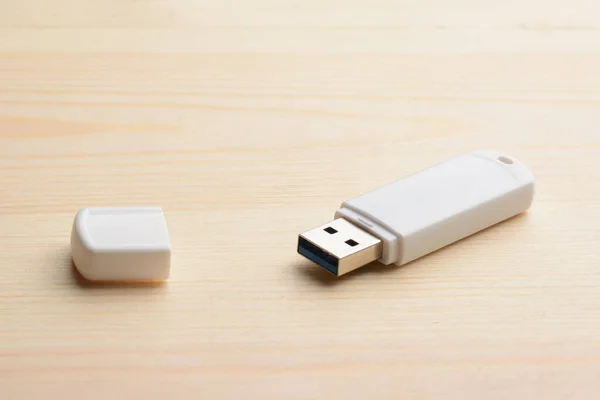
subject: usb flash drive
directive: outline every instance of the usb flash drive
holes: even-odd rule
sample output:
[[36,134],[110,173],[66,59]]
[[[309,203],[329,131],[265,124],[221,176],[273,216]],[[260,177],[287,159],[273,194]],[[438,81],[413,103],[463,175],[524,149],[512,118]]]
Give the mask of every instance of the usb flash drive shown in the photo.
[[336,213],[334,221],[299,235],[298,252],[335,275],[340,276],[375,260],[387,265],[403,265],[527,210],[533,202],[535,179],[531,172],[519,161],[500,153],[489,151],[476,151],[455,158],[397,181],[344,203]]

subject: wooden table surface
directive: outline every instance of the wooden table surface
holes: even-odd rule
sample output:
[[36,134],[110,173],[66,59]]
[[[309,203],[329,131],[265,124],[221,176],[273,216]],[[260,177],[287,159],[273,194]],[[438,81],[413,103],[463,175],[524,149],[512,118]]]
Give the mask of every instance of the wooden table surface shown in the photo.
[[[492,0],[290,0],[218,1],[204,0],[2,0],[0,20],[0,399],[245,399],[597,399],[600,394],[600,10],[598,1]],[[476,149],[496,149],[513,155],[529,165],[538,178],[537,198],[530,212],[399,269],[373,265],[336,280],[295,253],[297,234],[330,220],[341,201],[461,153]],[[91,285],[79,280],[70,262],[69,237],[73,217],[81,206],[158,205],[165,208],[173,245],[172,277],[165,285]]]

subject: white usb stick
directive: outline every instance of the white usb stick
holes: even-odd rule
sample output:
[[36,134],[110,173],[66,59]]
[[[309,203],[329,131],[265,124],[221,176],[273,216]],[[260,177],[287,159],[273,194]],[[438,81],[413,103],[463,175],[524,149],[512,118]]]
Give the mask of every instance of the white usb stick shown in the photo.
[[522,163],[511,157],[492,151],[476,151],[455,158],[407,177],[343,203],[340,209],[336,212],[334,221],[299,235],[298,252],[335,275],[340,276],[371,262],[377,260],[386,265],[403,265],[527,210],[533,202],[535,181],[533,174]]

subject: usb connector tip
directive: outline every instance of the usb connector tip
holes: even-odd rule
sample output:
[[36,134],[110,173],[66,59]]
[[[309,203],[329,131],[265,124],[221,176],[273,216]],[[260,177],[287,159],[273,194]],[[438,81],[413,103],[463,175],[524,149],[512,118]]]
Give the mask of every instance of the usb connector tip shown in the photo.
[[336,276],[340,276],[381,258],[383,247],[381,240],[344,219],[340,218],[330,223],[299,235],[298,246],[298,253],[321,266]]

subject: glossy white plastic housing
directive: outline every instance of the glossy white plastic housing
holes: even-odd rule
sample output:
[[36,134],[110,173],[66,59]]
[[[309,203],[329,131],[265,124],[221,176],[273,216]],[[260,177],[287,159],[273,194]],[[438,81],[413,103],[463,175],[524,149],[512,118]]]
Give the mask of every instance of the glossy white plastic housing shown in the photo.
[[525,211],[531,206],[534,195],[534,176],[524,165],[512,157],[492,151],[476,151],[453,159],[405,178],[349,201],[344,202],[336,214],[336,218],[343,218],[383,240],[383,252],[380,263],[401,265],[407,263]]
[[170,241],[165,218],[162,209],[157,207],[132,207],[112,208],[87,208],[79,211],[74,222],[71,238],[72,258],[79,272],[88,280],[103,281],[131,281],[164,280],[169,277],[171,256]]

